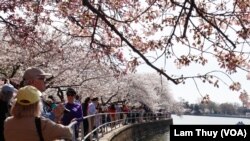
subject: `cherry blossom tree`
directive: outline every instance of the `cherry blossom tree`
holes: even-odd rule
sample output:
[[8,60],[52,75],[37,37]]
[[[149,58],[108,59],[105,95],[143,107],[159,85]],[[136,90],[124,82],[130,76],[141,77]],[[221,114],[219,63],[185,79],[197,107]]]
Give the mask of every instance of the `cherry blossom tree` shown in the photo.
[[111,77],[109,81],[103,85],[99,87],[99,92],[95,92],[96,96],[101,97],[103,100],[103,104],[114,102],[124,102],[128,103],[132,105],[147,105],[151,110],[156,111],[154,110],[164,109],[170,111],[178,110],[177,109],[177,107],[173,106],[177,103],[175,101],[168,85],[168,82],[165,77],[161,77],[160,75],[156,74],[129,74],[122,77],[116,78],[115,79]]
[[[10,42],[2,42],[2,50],[0,51],[1,57],[0,56],[1,64],[1,78],[13,80],[13,78],[17,79],[18,85],[22,79],[23,71],[28,67],[33,66],[37,66],[54,75],[50,78],[48,78],[47,87],[54,89],[49,89],[46,93],[54,95],[59,92],[63,92],[68,87],[74,87],[81,94],[92,93],[95,88],[87,82],[89,81],[97,79],[95,86],[97,86],[97,82],[109,77],[113,77],[117,75],[114,70],[110,70],[111,64],[107,65],[105,61],[99,62],[92,56],[88,49],[84,49],[84,46],[76,41],[78,40],[69,39],[54,30],[53,33],[46,34],[39,42],[35,42],[32,46],[20,46],[17,44],[13,44],[11,48]],[[63,99],[63,93],[59,93],[60,98]],[[52,44],[56,44],[55,48]]]

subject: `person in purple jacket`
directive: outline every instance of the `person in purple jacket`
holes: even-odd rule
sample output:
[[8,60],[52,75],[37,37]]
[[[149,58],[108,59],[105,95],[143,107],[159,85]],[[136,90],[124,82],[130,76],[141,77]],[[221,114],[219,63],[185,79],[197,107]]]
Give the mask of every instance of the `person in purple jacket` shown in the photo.
[[[76,91],[72,88],[68,88],[66,92],[67,100],[67,102],[65,104],[65,108],[69,110],[68,111],[64,113],[61,120],[61,124],[65,125],[69,125],[73,119],[83,118],[82,107],[80,103],[75,101]],[[79,129],[79,122],[76,127],[76,137],[78,137]]]

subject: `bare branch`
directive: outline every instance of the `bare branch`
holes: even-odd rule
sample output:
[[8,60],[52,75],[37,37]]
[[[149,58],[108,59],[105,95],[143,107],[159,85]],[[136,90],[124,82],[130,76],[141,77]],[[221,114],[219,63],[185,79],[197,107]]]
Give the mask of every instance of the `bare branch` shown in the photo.
[[[191,0],[190,5],[189,11],[186,17],[185,24],[184,25],[184,29],[183,33],[182,38],[185,38],[186,37],[186,33],[188,26],[188,22],[190,18],[191,14],[193,10],[194,4],[194,0]],[[187,1],[188,0],[186,0],[186,1]]]

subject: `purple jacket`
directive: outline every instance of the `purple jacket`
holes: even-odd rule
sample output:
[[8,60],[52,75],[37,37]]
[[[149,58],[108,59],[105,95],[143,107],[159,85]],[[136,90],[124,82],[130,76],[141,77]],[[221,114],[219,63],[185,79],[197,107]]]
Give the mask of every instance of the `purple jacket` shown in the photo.
[[71,112],[64,112],[62,119],[62,121],[61,119],[63,125],[69,125],[69,123],[73,120],[71,119],[77,118],[81,118],[83,117],[82,108],[81,104],[80,103],[76,103],[76,102],[72,104],[71,103],[67,103],[65,104],[65,108],[69,110]]

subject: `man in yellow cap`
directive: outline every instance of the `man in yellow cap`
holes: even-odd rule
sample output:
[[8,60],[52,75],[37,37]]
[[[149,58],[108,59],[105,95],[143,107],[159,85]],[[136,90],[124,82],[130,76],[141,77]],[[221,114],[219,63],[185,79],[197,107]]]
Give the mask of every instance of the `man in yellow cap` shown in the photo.
[[[23,77],[23,82],[22,80],[23,86],[30,85],[35,87],[42,92],[44,92],[46,89],[46,78],[51,77],[52,75],[52,74],[44,72],[42,69],[35,67],[29,67],[29,68],[25,70]],[[49,109],[45,103],[45,100],[41,99],[43,104],[43,108],[42,115],[43,116],[52,120],[55,121],[55,119],[59,119],[62,114],[64,110],[64,108],[62,104],[60,104],[51,112],[47,109]]]
[[[16,98],[16,102],[14,104],[11,109],[11,116],[6,119],[4,125],[4,136],[6,141],[35,141],[39,140],[39,137],[45,141],[50,141],[58,139],[64,139],[71,140],[73,135],[72,130],[70,126],[64,126],[60,124],[57,124],[50,120],[46,118],[42,117],[40,117],[41,113],[41,106],[40,95],[42,94],[38,89],[33,86],[28,85],[28,86],[23,87],[18,90]],[[36,119],[40,119],[40,126],[36,123]]]

